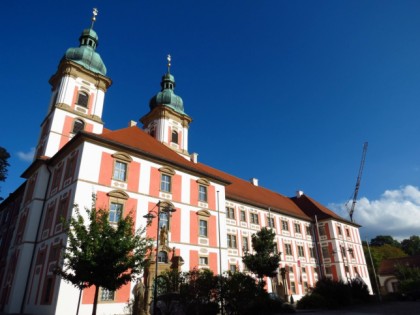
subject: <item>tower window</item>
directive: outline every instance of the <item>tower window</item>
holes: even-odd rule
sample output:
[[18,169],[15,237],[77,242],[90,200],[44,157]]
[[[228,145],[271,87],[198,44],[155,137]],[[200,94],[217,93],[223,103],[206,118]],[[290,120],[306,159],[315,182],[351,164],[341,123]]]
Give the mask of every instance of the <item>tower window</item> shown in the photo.
[[74,122],[72,133],[76,134],[77,133],[83,130],[84,130],[85,123],[81,120],[80,119],[76,119]]
[[87,93],[82,91],[83,92],[79,92],[78,96],[77,105],[85,107],[89,106],[88,105],[88,103],[89,97]]
[[172,131],[172,133],[171,142],[174,143],[178,144],[178,132],[176,131]]

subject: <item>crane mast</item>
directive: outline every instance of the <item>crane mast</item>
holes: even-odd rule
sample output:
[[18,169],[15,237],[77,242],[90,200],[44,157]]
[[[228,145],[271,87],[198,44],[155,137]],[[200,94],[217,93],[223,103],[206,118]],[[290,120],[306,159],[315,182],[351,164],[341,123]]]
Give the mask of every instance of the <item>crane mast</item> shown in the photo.
[[350,221],[354,223],[353,216],[357,200],[357,198],[359,190],[365,161],[366,154],[367,152],[368,142],[365,142],[363,146],[363,150],[362,157],[359,170],[357,179],[354,192],[351,206],[349,210]]

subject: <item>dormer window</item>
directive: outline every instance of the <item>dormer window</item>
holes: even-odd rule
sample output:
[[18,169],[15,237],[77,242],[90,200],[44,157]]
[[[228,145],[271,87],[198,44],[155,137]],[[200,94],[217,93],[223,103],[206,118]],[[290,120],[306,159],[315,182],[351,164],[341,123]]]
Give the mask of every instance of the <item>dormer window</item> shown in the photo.
[[178,144],[178,132],[176,131],[172,131],[171,142],[177,144]]
[[76,134],[81,131],[84,130],[85,124],[83,120],[79,119],[75,119],[73,126],[73,128],[72,133]]
[[77,105],[85,107],[89,106],[88,105],[89,96],[87,92],[82,91],[78,93]]

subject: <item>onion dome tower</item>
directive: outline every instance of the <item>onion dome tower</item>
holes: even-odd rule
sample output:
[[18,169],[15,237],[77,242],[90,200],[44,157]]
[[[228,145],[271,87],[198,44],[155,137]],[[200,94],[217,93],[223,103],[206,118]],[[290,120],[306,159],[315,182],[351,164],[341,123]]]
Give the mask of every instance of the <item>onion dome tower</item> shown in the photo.
[[143,124],[144,130],[156,139],[187,158],[189,158],[188,147],[188,129],[192,119],[184,111],[184,107],[182,98],[174,93],[175,85],[175,81],[174,76],[170,73],[171,63],[171,56],[168,55],[167,73],[163,75],[161,83],[161,91],[151,98],[149,105],[150,109],[149,113],[142,117],[140,120]]
[[93,9],[93,14],[90,28],[83,30],[79,39],[80,47],[69,48],[61,60],[56,73],[50,78],[49,82],[52,87],[52,93],[48,113],[41,125],[41,133],[36,150],[35,158],[42,156],[52,157],[56,153],[76,134],[82,130],[99,134],[103,131],[103,125],[102,116],[105,94],[112,82],[106,75],[107,70],[100,56],[96,51],[98,44],[98,36],[93,28],[98,13],[97,9]]

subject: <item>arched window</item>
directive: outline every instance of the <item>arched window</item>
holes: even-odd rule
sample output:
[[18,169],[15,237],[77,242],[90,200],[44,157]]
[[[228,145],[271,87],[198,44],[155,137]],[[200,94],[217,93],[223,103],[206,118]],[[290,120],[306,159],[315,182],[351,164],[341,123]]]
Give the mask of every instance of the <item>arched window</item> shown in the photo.
[[169,262],[168,261],[168,256],[167,252],[163,251],[159,251],[158,256],[158,262],[165,263]]
[[88,105],[89,96],[86,92],[82,91],[78,93],[78,96],[77,105],[85,107],[89,106]]
[[80,119],[76,119],[74,122],[73,128],[72,132],[75,134],[79,132],[80,131],[84,130],[85,122]]
[[176,131],[172,131],[172,133],[171,142],[174,143],[178,144],[178,132]]

